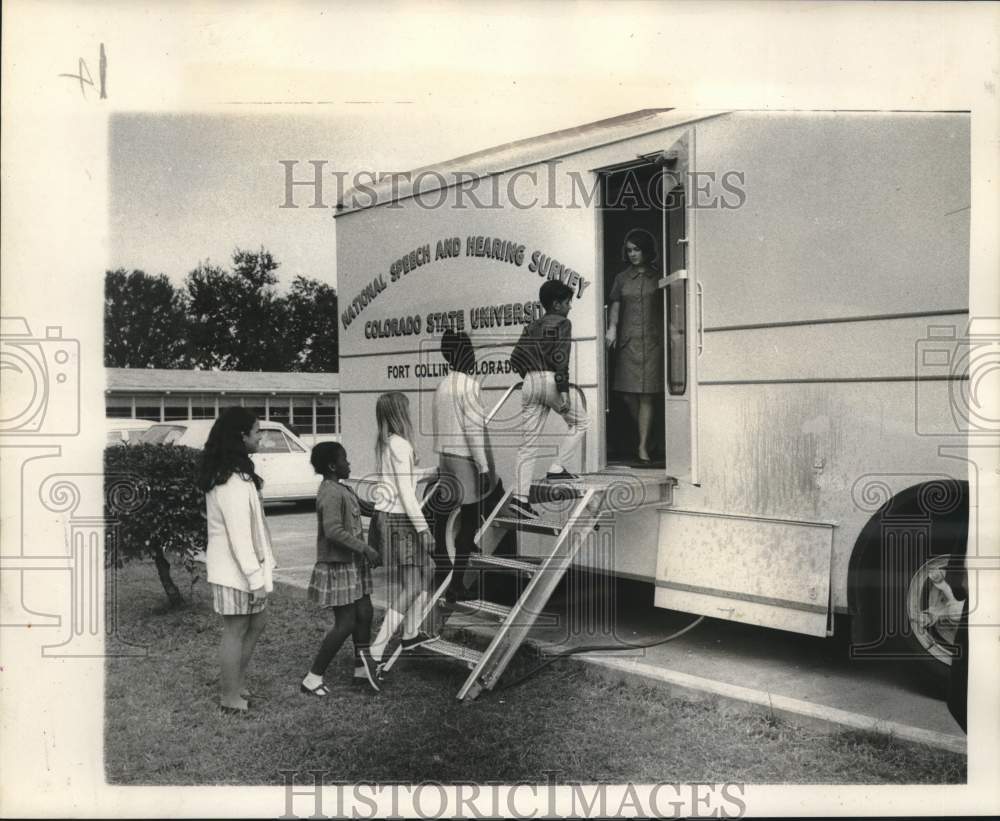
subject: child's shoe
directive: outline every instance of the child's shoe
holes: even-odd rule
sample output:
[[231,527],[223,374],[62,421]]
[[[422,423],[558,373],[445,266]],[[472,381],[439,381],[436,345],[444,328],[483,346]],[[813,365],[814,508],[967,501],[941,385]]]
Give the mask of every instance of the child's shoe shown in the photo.
[[308,686],[305,682],[300,683],[300,692],[315,697],[325,697],[331,694],[325,683],[321,681],[319,684],[313,687]]

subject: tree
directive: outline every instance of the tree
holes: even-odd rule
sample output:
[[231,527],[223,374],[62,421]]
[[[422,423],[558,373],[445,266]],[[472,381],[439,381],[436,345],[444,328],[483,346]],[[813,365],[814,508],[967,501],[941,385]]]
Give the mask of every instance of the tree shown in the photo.
[[294,345],[296,361],[292,365],[292,370],[311,372],[337,372],[339,351],[338,336],[338,303],[336,289],[318,280],[297,276],[285,300],[288,313],[288,334]]
[[127,271],[120,268],[113,271],[106,271],[104,328],[105,336],[104,364],[108,367],[137,368],[180,368],[189,367],[186,351],[186,308],[184,294],[176,290],[165,275],[149,275],[140,270]]
[[288,317],[287,306],[276,290],[278,262],[263,247],[255,253],[237,248],[233,255],[233,270],[229,272],[207,263],[200,264],[186,279],[190,320],[191,359],[195,367],[210,369],[258,371],[288,371],[295,358],[294,343],[287,335]]
[[106,342],[105,365],[115,367],[199,368],[224,370],[338,372],[337,290],[321,281],[297,275],[286,295],[277,293],[277,260],[262,247],[258,251],[234,250],[231,271],[204,261],[188,274],[183,289],[175,289],[164,275],[153,277],[139,271],[128,273],[122,269],[107,272],[105,318]]

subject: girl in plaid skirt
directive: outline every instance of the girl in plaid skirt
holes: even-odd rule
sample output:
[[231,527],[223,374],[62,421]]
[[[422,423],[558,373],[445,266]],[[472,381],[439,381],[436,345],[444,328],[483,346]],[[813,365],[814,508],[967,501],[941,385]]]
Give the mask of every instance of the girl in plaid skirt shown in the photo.
[[311,462],[316,472],[324,477],[317,494],[317,558],[308,589],[308,598],[322,607],[334,610],[334,624],[324,637],[310,670],[300,685],[301,692],[318,697],[330,695],[322,677],[331,661],[349,635],[353,640],[355,661],[354,682],[368,683],[377,692],[376,665],[369,652],[373,610],[370,598],[372,587],[371,569],[381,563],[380,554],[362,540],[361,514],[372,516],[372,504],[360,501],[355,492],[341,482],[350,477],[350,464],[343,446],[335,442],[322,442],[311,451]]
[[416,484],[423,472],[417,468],[412,443],[413,436],[407,396],[399,391],[380,395],[376,403],[377,436],[375,454],[379,482],[371,531],[379,541],[386,562],[391,594],[385,617],[371,648],[373,659],[380,661],[391,638],[402,624],[402,650],[410,650],[438,639],[421,630],[428,601],[428,591],[434,576],[434,540],[416,495]]

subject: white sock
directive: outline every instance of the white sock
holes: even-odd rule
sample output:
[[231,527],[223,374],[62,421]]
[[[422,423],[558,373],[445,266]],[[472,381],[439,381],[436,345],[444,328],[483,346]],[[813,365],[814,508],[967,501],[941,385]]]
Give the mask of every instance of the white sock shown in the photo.
[[304,686],[309,689],[316,689],[323,681],[323,677],[319,675],[314,674],[310,671],[305,677],[303,681]]
[[420,625],[423,621],[422,617],[427,597],[426,591],[421,591],[415,598],[404,618],[404,622],[403,639],[412,639],[417,635]]
[[380,661],[389,641],[403,619],[403,615],[394,609],[390,608],[386,610],[385,617],[377,635],[370,647],[370,652],[373,658],[376,662]]

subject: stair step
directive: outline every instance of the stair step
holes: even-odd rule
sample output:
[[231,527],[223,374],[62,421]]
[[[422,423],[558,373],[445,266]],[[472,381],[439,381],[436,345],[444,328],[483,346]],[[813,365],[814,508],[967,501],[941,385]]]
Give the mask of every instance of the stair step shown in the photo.
[[480,599],[449,602],[442,602],[444,607],[462,612],[478,615],[485,615],[501,621],[505,620],[510,613],[512,608],[498,603]]
[[563,481],[555,482],[548,482],[543,481],[532,483],[529,489],[528,498],[532,504],[543,503],[561,502],[583,497],[586,488],[579,483],[572,483]]
[[440,655],[454,658],[471,666],[476,666],[482,657],[482,653],[469,647],[440,638],[419,648],[419,652],[428,651]]
[[537,533],[558,536],[561,532],[565,522],[551,520],[522,518],[508,515],[494,517],[493,524],[497,526],[529,533]]
[[521,560],[493,555],[472,554],[470,557],[471,562],[476,565],[496,567],[505,569],[518,571],[530,574],[538,571],[538,565],[533,563]]

